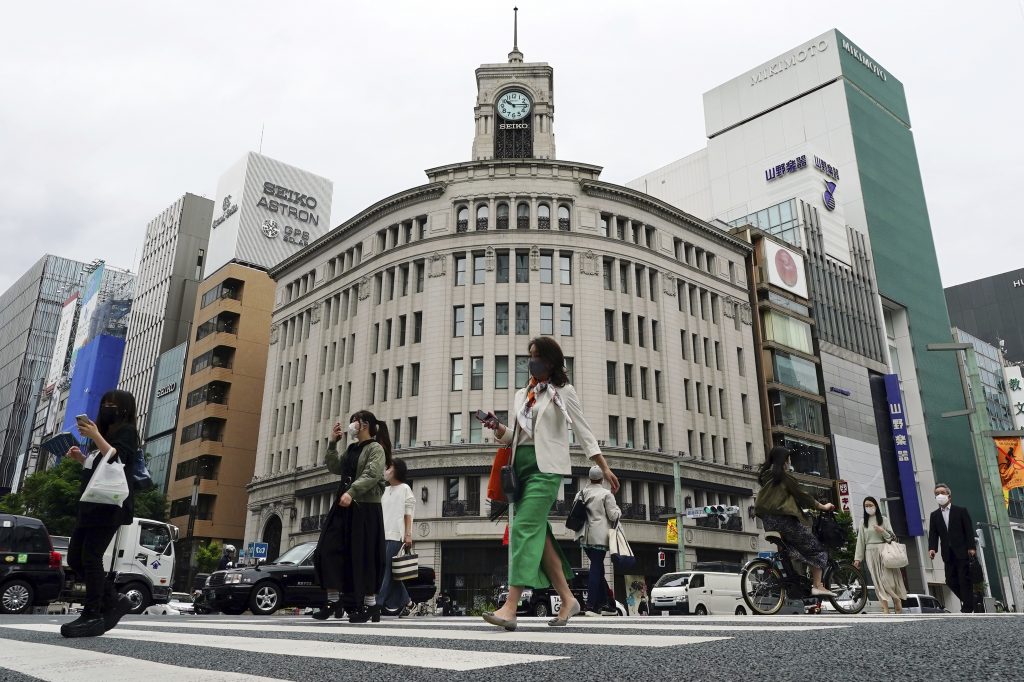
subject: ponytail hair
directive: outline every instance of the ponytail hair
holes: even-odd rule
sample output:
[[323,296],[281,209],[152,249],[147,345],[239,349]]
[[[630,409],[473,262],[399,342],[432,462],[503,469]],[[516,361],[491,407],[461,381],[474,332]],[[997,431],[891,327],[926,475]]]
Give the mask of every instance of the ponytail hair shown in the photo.
[[370,436],[381,445],[385,453],[385,468],[391,467],[393,461],[392,444],[387,424],[383,421],[377,419],[373,413],[367,410],[359,410],[350,417],[349,423],[357,420],[368,424]]

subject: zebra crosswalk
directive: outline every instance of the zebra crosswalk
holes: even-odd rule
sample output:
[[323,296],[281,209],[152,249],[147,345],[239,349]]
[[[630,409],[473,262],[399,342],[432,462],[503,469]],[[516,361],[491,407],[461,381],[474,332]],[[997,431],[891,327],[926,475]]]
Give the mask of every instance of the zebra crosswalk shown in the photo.
[[208,682],[244,680],[322,679],[314,673],[343,661],[347,669],[362,665],[407,679],[416,679],[416,670],[458,673],[580,663],[599,651],[625,662],[690,647],[729,644],[747,637],[769,637],[769,646],[782,646],[793,635],[839,631],[866,623],[899,627],[925,618],[823,615],[758,618],[731,616],[708,618],[681,617],[577,618],[566,628],[549,628],[543,619],[521,618],[516,632],[503,632],[475,618],[428,618],[355,625],[342,621],[319,622],[300,617],[129,617],[102,638],[65,640],[58,634],[62,618],[43,617],[0,620],[0,668],[31,678],[75,682],[104,678]]

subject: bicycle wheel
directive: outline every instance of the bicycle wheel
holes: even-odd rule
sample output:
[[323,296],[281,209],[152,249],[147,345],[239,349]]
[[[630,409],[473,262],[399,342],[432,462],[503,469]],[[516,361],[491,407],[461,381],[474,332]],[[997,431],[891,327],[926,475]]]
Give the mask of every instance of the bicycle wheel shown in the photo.
[[837,596],[828,600],[838,612],[846,614],[857,614],[865,607],[867,600],[867,591],[864,577],[861,571],[850,563],[835,564],[830,567],[824,579],[825,586]]
[[756,559],[745,566],[741,576],[741,590],[744,601],[753,613],[763,615],[771,615],[777,613],[782,607],[785,602],[785,589],[782,583],[781,573],[774,567],[770,561],[763,559]]

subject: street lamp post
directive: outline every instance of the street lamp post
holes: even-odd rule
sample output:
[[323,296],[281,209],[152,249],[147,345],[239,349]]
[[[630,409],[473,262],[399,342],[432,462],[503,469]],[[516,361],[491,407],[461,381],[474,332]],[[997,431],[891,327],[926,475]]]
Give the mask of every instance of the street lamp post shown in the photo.
[[197,566],[197,556],[194,530],[197,513],[199,490],[201,476],[196,474],[193,481],[193,490],[190,504],[189,515],[187,530],[187,535],[190,546],[190,554],[188,578],[186,590],[191,592]]
[[683,496],[681,484],[681,465],[682,455],[678,455],[673,458],[672,464],[673,468],[674,496],[675,500],[675,512],[677,536],[676,565],[676,570],[681,571],[685,570],[685,543],[683,523],[684,514],[683,505]]
[[[1002,502],[1003,498],[1002,486],[995,457],[987,456],[993,446],[986,434],[991,432],[984,393],[973,345],[968,343],[936,343],[927,345],[928,351],[963,351],[964,355],[962,362],[958,354],[958,363],[967,409],[943,413],[942,418],[968,416],[986,514],[992,528],[993,550],[1000,573],[1005,572],[1015,612],[1024,612],[1024,589],[1020,565],[1010,529],[1008,513]],[[1004,598],[1008,600],[1010,595],[1004,594]]]

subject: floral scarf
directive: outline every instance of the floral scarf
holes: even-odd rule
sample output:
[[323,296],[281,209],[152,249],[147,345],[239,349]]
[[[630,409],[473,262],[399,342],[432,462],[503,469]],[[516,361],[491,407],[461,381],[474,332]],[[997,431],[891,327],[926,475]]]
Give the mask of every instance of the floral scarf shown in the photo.
[[538,396],[547,391],[551,391],[551,399],[561,410],[567,422],[571,426],[572,422],[562,400],[555,387],[545,382],[540,382],[531,375],[528,386],[527,401],[517,417],[520,426],[528,437],[533,437],[533,429],[534,409]]

